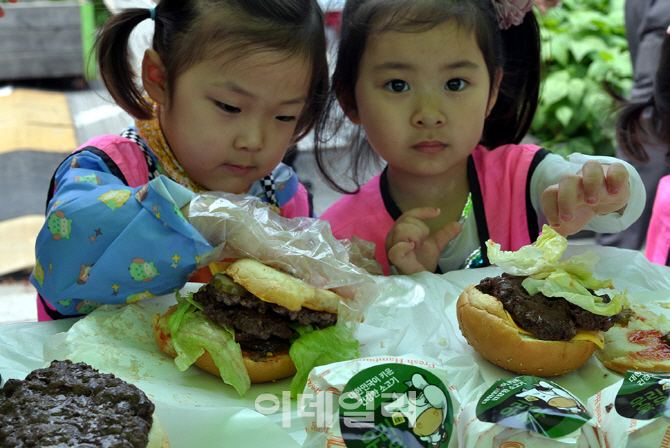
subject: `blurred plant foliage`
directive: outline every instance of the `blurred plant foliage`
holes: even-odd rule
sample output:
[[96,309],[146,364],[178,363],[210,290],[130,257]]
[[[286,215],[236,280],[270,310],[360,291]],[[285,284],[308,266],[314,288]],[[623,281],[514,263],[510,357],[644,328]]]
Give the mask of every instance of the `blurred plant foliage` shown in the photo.
[[632,69],[624,27],[624,0],[564,0],[561,7],[551,8],[545,16],[536,11],[542,34],[543,76],[540,104],[530,130],[531,134],[539,139],[544,147],[564,156],[574,152],[602,155],[614,155],[615,144],[614,131],[615,119],[615,104],[603,86],[604,82],[626,97],[632,84]]

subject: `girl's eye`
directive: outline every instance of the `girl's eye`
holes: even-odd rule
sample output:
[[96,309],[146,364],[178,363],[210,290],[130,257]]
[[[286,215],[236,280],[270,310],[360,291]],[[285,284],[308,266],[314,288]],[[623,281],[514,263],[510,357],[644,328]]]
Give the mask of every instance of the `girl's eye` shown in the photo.
[[296,117],[294,116],[277,116],[276,119],[282,122],[291,122],[296,120]]
[[454,79],[448,80],[445,84],[445,88],[446,90],[455,91],[459,91],[463,89],[466,85],[466,81],[462,79],[456,78]]
[[390,81],[384,86],[394,92],[404,92],[409,90],[409,86],[407,82],[400,80],[397,79],[395,80]]
[[216,102],[217,105],[224,111],[233,114],[237,114],[241,112],[241,109],[238,108],[221,102]]

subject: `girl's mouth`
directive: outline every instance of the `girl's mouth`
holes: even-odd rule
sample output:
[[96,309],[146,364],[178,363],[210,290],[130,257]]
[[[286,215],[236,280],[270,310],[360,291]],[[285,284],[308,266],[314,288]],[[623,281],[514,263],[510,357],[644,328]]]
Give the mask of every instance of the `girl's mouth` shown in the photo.
[[423,141],[412,146],[412,149],[422,153],[437,153],[443,151],[447,145],[441,142],[437,141]]
[[223,164],[224,168],[229,172],[234,175],[246,175],[250,173],[254,168],[253,166],[233,165],[234,164]]

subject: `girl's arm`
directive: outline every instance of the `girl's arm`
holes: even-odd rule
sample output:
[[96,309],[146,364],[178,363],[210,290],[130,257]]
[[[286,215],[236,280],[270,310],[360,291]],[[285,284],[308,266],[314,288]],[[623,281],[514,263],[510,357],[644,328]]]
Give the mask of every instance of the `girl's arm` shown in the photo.
[[[575,233],[583,228],[597,232],[608,233],[615,233],[625,229],[638,219],[644,207],[645,199],[645,192],[640,176],[631,165],[619,159],[603,156],[589,156],[576,153],[569,155],[569,161],[558,155],[550,154],[538,165],[531,180],[531,201],[538,214],[540,224],[556,222],[563,210],[557,204],[559,200],[555,190],[559,187],[563,178],[570,194],[561,196],[561,198],[570,197],[573,203],[568,205],[569,214],[573,215],[570,222],[562,221],[558,231],[567,235]],[[583,175],[582,170],[586,161],[594,161],[602,165],[601,193],[596,204],[586,204],[584,190],[580,183]],[[623,177],[627,175],[627,179],[616,194],[608,194],[607,172],[615,172],[614,177]],[[546,202],[547,188],[554,190],[555,197]],[[552,210],[544,210],[548,202]],[[564,176],[573,178],[566,183]],[[587,196],[593,196],[590,189]],[[545,203],[543,204],[543,194],[545,194]],[[596,169],[590,173],[597,173]]]
[[36,267],[30,280],[41,295],[63,315],[87,314],[100,304],[123,304],[172,292],[183,286],[196,268],[199,257],[213,249],[186,220],[179,209],[191,200],[193,193],[163,176],[137,188],[130,188],[111,172],[100,156],[85,151],[72,156],[56,170],[54,195],[49,204],[45,224],[38,236],[36,246]]

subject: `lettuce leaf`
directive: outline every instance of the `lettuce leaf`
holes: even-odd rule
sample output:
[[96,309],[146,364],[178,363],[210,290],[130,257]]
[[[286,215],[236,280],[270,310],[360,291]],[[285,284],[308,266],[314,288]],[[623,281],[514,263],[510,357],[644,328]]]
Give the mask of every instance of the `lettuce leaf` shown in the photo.
[[609,316],[619,313],[623,307],[628,306],[627,291],[618,294],[608,303],[604,303],[602,299],[590,292],[605,289],[614,289],[612,280],[598,280],[591,273],[601,257],[589,251],[560,262],[560,258],[567,247],[567,240],[550,227],[545,225],[540,236],[534,245],[523,246],[519,251],[501,251],[499,245],[490,240],[486,243],[490,262],[499,266],[509,275],[527,276],[522,285],[530,295],[541,292],[548,297],[561,297],[578,306],[595,314]]
[[[192,293],[183,298],[177,293],[178,308],[171,316],[169,323],[173,344],[178,355],[175,361],[178,369],[183,372],[202,355],[205,349],[210,353],[215,364],[219,368],[223,381],[232,385],[242,397],[250,387],[250,380],[244,364],[240,347],[234,339],[234,329],[215,324],[201,314],[198,303],[192,300]],[[290,326],[300,335],[292,343],[289,353],[296,366],[297,372],[290,385],[290,391],[293,398],[303,392],[309,373],[314,367],[359,357],[358,347],[359,343],[350,329],[337,325],[319,330],[311,325],[306,326],[295,324]]]
[[310,372],[314,367],[361,357],[358,351],[359,343],[350,329],[336,325],[327,328],[303,334],[292,344],[289,353],[296,367],[297,372],[292,381],[290,387],[291,396],[295,399],[299,393],[303,392]]
[[556,263],[560,259],[562,254],[567,247],[567,240],[548,226],[545,225],[535,244],[521,247],[518,251],[502,251],[500,245],[490,240],[486,241],[487,249],[487,254],[490,262],[497,265],[510,275],[525,276],[537,273]]
[[530,295],[540,292],[549,297],[561,297],[574,304],[592,313],[605,316],[611,316],[620,312],[624,306],[627,306],[627,297],[625,292],[618,294],[608,303],[603,302],[602,298],[594,295],[581,283],[574,277],[565,271],[561,270],[556,270],[549,275],[544,279],[538,279],[531,277],[524,279],[522,285]]
[[169,325],[174,347],[178,355],[175,359],[175,363],[180,371],[184,371],[190,366],[207,350],[210,354],[221,375],[222,380],[236,389],[242,397],[250,387],[250,381],[248,373],[244,364],[240,346],[234,339],[234,330],[214,323],[202,315],[197,307],[189,299],[179,301],[177,310],[170,318]]

